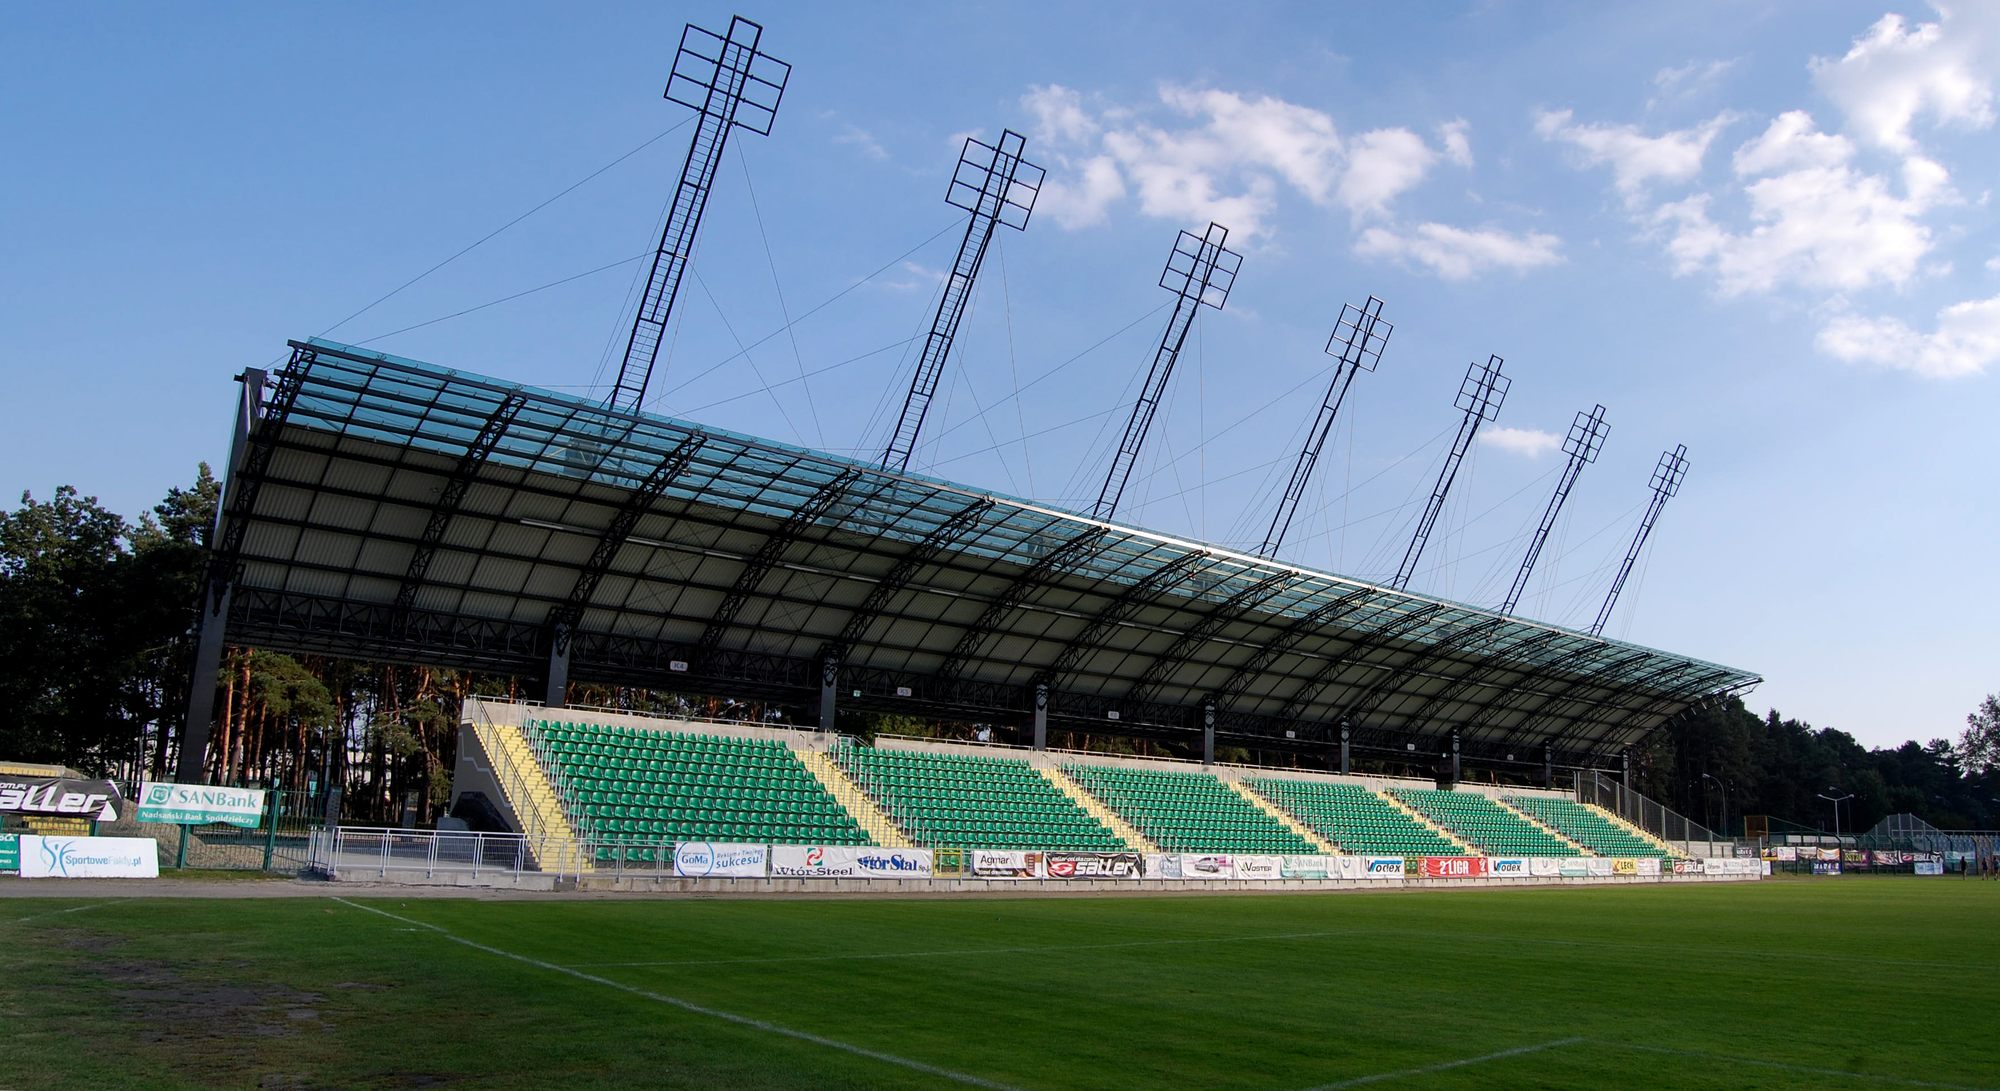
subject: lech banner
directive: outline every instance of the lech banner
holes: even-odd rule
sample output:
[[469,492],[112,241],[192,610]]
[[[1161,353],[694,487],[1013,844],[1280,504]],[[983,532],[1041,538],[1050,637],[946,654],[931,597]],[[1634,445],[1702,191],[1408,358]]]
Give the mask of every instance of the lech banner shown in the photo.
[[145,782],[140,789],[137,821],[191,825],[223,823],[254,829],[260,824],[265,806],[264,790],[167,783]]

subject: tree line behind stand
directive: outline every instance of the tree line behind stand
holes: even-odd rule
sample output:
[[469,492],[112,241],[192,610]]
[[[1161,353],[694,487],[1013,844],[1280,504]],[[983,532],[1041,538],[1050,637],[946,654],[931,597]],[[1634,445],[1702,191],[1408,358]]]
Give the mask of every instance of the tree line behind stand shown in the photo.
[[[130,782],[171,776],[186,703],[196,599],[220,485],[204,463],[189,487],[172,489],[158,505],[131,522],[68,485],[44,502],[24,493],[17,508],[0,515],[0,760],[50,762]],[[430,825],[447,803],[461,703],[468,695],[516,698],[535,691],[523,680],[416,665],[384,664],[237,647],[228,649],[217,677],[216,719],[202,773],[207,782],[322,792],[338,785],[348,821]],[[1715,829],[1742,830],[1741,816],[1761,814],[1808,828],[1833,828],[1832,805],[1818,796],[1852,793],[1840,816],[1846,831],[1864,830],[1889,813],[1910,812],[1944,829],[2000,827],[2000,698],[1987,697],[1958,737],[1870,750],[1842,731],[1751,711],[1734,699],[1654,732],[1634,755],[1637,789]],[[578,684],[571,687],[571,702],[657,713],[786,722],[786,709],[737,700]],[[843,714],[841,728],[858,732],[1010,741],[1009,731],[968,723],[933,723],[910,717]],[[1051,742],[1082,749],[1188,757],[1188,750],[1171,742],[1064,737]],[[1428,771],[1386,767],[1372,771],[1427,775]],[[1220,760],[1246,760],[1250,754],[1231,749]]]

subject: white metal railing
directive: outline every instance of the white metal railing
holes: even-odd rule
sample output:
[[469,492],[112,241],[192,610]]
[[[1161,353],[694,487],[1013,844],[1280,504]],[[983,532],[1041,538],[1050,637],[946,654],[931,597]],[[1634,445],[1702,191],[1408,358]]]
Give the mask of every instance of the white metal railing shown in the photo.
[[581,796],[561,764],[556,761],[546,736],[532,717],[523,717],[520,727],[524,741],[546,777],[560,810],[578,837],[589,836],[595,832],[594,823],[582,805]]
[[526,835],[377,828],[339,827],[313,829],[309,839],[307,869],[334,878],[360,879],[372,875],[384,879],[456,875],[483,881],[511,880],[518,883],[523,875],[535,872],[532,841]]

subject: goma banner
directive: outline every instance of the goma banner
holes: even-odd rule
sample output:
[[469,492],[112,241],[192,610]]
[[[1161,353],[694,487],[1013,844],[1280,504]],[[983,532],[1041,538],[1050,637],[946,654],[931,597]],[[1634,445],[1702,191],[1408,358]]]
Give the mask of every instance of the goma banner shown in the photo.
[[108,822],[118,819],[116,805],[121,799],[118,788],[108,780],[8,776],[0,778],[0,812],[24,814],[81,817]]
[[1526,877],[1531,873],[1529,862],[1524,858],[1494,858],[1489,861],[1489,873],[1496,877]]
[[157,878],[159,874],[157,854],[158,843],[151,838],[77,837],[50,837],[20,835],[20,870],[23,878]]
[[1282,858],[1281,869],[1281,877],[1287,879],[1326,879],[1336,877],[1333,864],[1334,858],[1322,855],[1318,856],[1286,856]]
[[976,877],[987,879],[1032,879],[1040,877],[1042,870],[1042,854],[1037,852],[974,850],[971,855],[972,874]]
[[1239,879],[1256,879],[1260,880],[1281,878],[1283,873],[1284,858],[1277,856],[1256,856],[1239,856],[1235,858],[1235,876]]
[[135,819],[141,822],[199,825],[213,823],[224,823],[246,828],[255,828],[261,823],[265,804],[264,790],[149,782],[142,783]]
[[1555,877],[1562,874],[1562,864],[1558,858],[1536,857],[1529,860],[1531,876],[1540,877]]
[[18,835],[0,835],[0,873],[18,872],[20,867],[20,848]]
[[769,857],[769,846],[761,844],[748,844],[689,842],[675,846],[674,873],[682,877],[750,877],[761,878],[766,876]]
[[1120,853],[1100,852],[1051,852],[1042,853],[1043,871],[1047,878],[1065,880],[1108,879],[1136,879],[1140,877],[1140,854],[1131,852]]

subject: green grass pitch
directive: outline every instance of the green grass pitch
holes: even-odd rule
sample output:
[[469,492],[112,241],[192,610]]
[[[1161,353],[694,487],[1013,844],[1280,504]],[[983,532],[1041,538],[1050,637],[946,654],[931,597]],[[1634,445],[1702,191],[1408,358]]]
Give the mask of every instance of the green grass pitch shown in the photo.
[[1993,1032],[2000,1024],[2000,884],[1956,879],[1852,879],[1723,885],[1315,895],[795,900],[482,900],[361,898],[0,900],[0,1087],[910,1088],[960,1085],[1026,1088],[1749,1088],[1985,1087],[2000,1084]]

